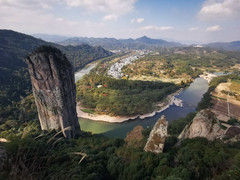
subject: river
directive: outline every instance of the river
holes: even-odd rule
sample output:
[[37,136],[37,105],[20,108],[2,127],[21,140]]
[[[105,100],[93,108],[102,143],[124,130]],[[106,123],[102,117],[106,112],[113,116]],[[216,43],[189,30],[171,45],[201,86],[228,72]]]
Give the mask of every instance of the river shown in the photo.
[[97,64],[96,63],[92,63],[90,64],[86,66],[84,66],[86,67],[82,69],[76,73],[75,74],[75,82],[81,79],[84,75],[89,73],[92,69],[96,67]]
[[[101,133],[109,137],[114,137],[125,138],[127,132],[131,131],[135,126],[140,125],[146,128],[152,127],[160,117],[161,115],[165,115],[166,119],[170,122],[175,119],[179,118],[184,117],[191,112],[195,112],[198,103],[201,99],[203,94],[208,90],[208,83],[205,79],[201,78],[196,78],[194,82],[190,86],[185,89],[178,95],[176,97],[182,100],[183,104],[183,107],[179,107],[172,104],[169,108],[162,112],[158,113],[154,116],[143,119],[138,118],[133,120],[121,123],[110,123],[95,121],[93,121],[86,119],[79,118],[80,125],[82,130],[91,132],[97,134]],[[83,75],[89,73],[90,70],[97,65],[91,66],[76,73],[75,76],[80,79]],[[82,76],[79,78],[80,74]]]

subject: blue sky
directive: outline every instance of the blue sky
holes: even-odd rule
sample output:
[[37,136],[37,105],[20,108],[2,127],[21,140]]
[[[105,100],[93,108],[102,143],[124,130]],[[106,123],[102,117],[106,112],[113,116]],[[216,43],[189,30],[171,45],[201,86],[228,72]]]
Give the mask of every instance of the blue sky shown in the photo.
[[34,34],[38,33],[71,36],[98,37],[133,38],[137,38],[144,35],[154,38],[159,38],[187,43],[197,42],[202,43],[207,42],[240,40],[240,0],[0,0],[0,29],[10,29],[29,34]]

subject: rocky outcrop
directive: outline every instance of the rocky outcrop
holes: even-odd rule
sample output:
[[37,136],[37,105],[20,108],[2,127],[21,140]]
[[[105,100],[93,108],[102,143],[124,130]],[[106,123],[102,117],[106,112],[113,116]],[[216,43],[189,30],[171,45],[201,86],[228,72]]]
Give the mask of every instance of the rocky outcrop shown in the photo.
[[80,127],[77,116],[76,109],[76,91],[74,77],[74,72],[72,66],[65,56],[61,52],[61,51],[53,47],[47,46],[43,46],[39,48],[26,58],[26,60],[31,78],[33,92],[38,111],[38,114],[42,130],[50,130],[52,129],[61,130],[66,138],[73,138],[75,134],[80,132]]
[[136,126],[133,130],[128,133],[125,139],[125,141],[127,145],[128,146],[137,147],[139,146],[141,141],[143,140],[143,136],[142,131],[145,129],[141,126],[140,125]]
[[168,135],[167,130],[168,126],[168,122],[166,120],[164,116],[162,116],[156,123],[153,128],[150,134],[147,142],[144,148],[145,151],[149,151],[155,153],[162,153],[163,151],[165,141]]
[[181,140],[183,140],[187,138],[204,137],[208,139],[209,140],[220,139],[224,133],[224,130],[222,130],[220,124],[219,120],[215,117],[214,113],[207,109],[206,109],[197,113],[194,119],[187,125],[186,125],[184,129],[181,133],[178,138]]

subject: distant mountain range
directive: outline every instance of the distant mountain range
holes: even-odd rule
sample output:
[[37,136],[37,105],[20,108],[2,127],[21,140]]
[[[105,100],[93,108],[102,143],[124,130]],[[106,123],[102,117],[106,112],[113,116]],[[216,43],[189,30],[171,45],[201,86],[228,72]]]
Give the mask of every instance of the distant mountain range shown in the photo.
[[232,42],[221,42],[211,43],[204,45],[207,47],[209,47],[222,50],[227,50],[231,51],[240,50],[240,41],[234,41]]
[[24,57],[29,53],[39,46],[44,45],[51,45],[56,47],[60,49],[64,53],[65,53],[69,60],[73,64],[75,69],[77,69],[84,65],[90,61],[105,57],[113,54],[99,46],[93,47],[87,44],[82,44],[78,46],[64,46],[57,44],[52,43],[41,40],[28,35],[9,30],[0,30],[0,67],[6,67],[15,69],[26,65],[23,61]]
[[[13,100],[18,100],[19,96],[24,96],[26,91],[31,89],[31,85],[29,80],[29,76],[27,70],[27,66],[24,62],[24,58],[32,51],[36,48],[42,45],[51,45],[56,47],[62,51],[66,55],[68,59],[73,65],[76,70],[82,67],[88,63],[97,59],[104,58],[113,54],[99,46],[95,47],[85,44],[77,46],[64,46],[47,42],[33,37],[28,35],[9,30],[0,30],[0,76],[1,74],[0,83],[0,105],[3,103],[7,104]],[[11,99],[7,99],[4,97],[11,97]]]
[[64,45],[79,45],[85,43],[95,46],[101,46],[106,49],[113,50],[127,49],[131,50],[136,49],[140,50],[144,49],[151,50],[155,50],[161,48],[165,48],[183,46],[179,43],[173,42],[169,42],[164,40],[158,39],[152,39],[148,37],[144,36],[136,39],[125,39],[105,38],[93,38],[79,37],[71,38],[61,42],[59,42],[59,44]]
[[[98,38],[78,37],[74,37],[66,39],[66,37],[62,37],[38,34],[34,36],[45,40],[54,39],[56,43],[60,44],[61,45],[70,45],[75,46],[83,44],[88,44],[92,46],[101,46],[106,49],[111,50],[131,50],[135,49],[140,50],[144,49],[151,50],[155,50],[161,48],[177,47],[182,46],[182,44],[175,42],[170,42],[160,39],[153,39],[146,36],[145,36],[135,39],[130,38],[128,39],[105,38]],[[57,39],[61,41],[58,42],[55,40]],[[63,39],[65,40],[61,40],[59,39]]]
[[32,36],[37,38],[40,39],[41,39],[48,42],[52,42],[54,43],[63,41],[68,39],[71,37],[56,35],[41,34],[32,34]]
[[[129,39],[104,38],[96,38],[90,37],[92,38],[84,37],[71,37],[71,38],[64,36],[49,35],[41,34],[36,34],[32,36],[34,36],[41,39],[46,40],[44,41],[54,42],[61,45],[70,45],[75,46],[83,44],[88,44],[92,46],[101,46],[106,49],[110,50],[131,49],[140,49],[157,50],[161,48],[182,47],[187,45],[182,45],[181,43],[175,42],[171,42],[160,39],[153,39],[146,36],[141,37],[136,39],[129,38]],[[220,50],[224,50],[233,51],[240,50],[240,41],[235,41],[231,42],[223,42],[209,43],[201,46],[208,47]]]

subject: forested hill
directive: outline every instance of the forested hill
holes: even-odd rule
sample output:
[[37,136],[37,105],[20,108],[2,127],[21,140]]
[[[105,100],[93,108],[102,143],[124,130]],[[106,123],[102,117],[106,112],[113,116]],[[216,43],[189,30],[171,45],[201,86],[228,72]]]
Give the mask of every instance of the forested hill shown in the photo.
[[53,45],[58,48],[64,53],[65,53],[68,59],[73,65],[74,69],[77,70],[81,68],[85,65],[95,60],[113,55],[113,53],[104,49],[100,46],[96,46],[94,47],[87,44],[81,44],[83,45],[73,46],[67,46]]
[[69,60],[73,64],[76,69],[80,68],[82,65],[86,64],[90,61],[105,57],[112,55],[112,53],[98,46],[96,47],[89,46],[91,45],[84,44],[77,46],[63,46],[44,41],[25,34],[24,34],[9,30],[0,30],[0,67],[15,69],[19,69],[19,68],[27,65],[22,61],[26,55],[32,51],[37,47],[41,45],[51,45],[56,47],[60,49],[64,53],[65,53]]
[[26,64],[22,61],[25,56],[32,50],[41,45],[46,44],[47,44],[47,42],[34,38],[34,37],[19,33],[9,30],[0,30],[0,66],[2,71],[2,68],[7,68],[13,70],[14,70],[18,69],[22,67],[26,67]]
[[65,53],[69,60],[73,65],[76,70],[88,63],[95,60],[112,55],[112,53],[100,47],[94,47],[85,44],[73,47],[74,46],[63,46],[47,42],[33,37],[28,35],[9,30],[0,30],[0,72],[1,76],[0,81],[0,105],[5,105],[9,104],[12,100],[18,100],[20,96],[26,96],[26,91],[31,90],[31,86],[27,70],[26,65],[23,61],[26,56],[32,51],[36,48],[41,45],[51,45],[56,47],[60,49],[64,53]]
[[240,41],[234,41],[232,42],[221,42],[211,43],[204,45],[207,47],[211,47],[217,49],[225,50],[234,51],[240,50]]

